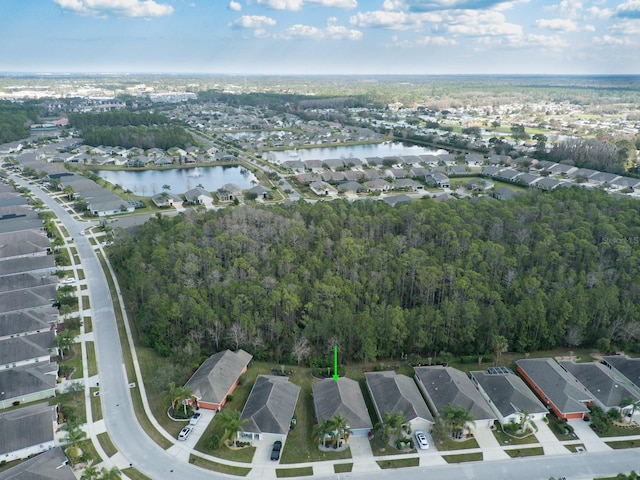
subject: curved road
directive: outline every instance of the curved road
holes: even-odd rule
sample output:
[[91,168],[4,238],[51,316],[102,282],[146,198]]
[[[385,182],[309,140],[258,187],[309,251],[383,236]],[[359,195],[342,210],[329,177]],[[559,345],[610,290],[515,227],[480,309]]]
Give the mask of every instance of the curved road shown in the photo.
[[[79,234],[89,224],[76,221],[53,199],[36,187],[11,174],[10,178],[20,185],[28,188],[55,213],[74,239],[89,288],[101,392],[103,415],[109,434],[119,451],[134,467],[155,480],[175,479],[204,480],[231,478],[238,478],[200,468],[185,462],[178,461],[149,438],[140,426],[134,412],[116,322],[113,305],[108,294],[100,292],[109,292],[107,281],[99,261],[87,238]],[[426,476],[433,480],[456,480],[516,478],[520,480],[539,480],[563,476],[569,479],[590,479],[640,469],[640,449],[625,449],[601,453],[521,458],[501,461],[463,463],[436,467],[408,468],[375,472],[341,474],[315,478],[337,479],[383,479],[392,477],[396,480],[422,480]]]

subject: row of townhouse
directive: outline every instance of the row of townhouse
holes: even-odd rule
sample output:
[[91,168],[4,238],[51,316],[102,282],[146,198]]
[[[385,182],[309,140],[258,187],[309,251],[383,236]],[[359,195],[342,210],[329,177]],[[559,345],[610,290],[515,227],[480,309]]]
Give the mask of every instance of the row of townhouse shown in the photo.
[[[58,277],[54,275],[56,268],[49,241],[37,213],[27,203],[26,199],[15,191],[13,186],[0,182],[0,432],[0,462],[23,459],[55,448],[54,434],[57,429],[57,407],[49,404],[48,400],[56,395],[58,366],[52,359],[55,349],[55,341],[58,312],[53,306],[58,284]],[[35,460],[22,467],[34,472],[51,471],[51,465],[46,461]],[[59,468],[66,460],[60,451],[48,454],[47,458],[55,458]]]

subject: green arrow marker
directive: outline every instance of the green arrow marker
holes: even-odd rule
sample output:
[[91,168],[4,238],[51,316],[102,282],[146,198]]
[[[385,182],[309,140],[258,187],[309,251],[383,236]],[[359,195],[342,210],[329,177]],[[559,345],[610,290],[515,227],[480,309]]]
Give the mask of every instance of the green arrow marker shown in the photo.
[[334,346],[334,370],[333,379],[337,382],[339,378],[338,371],[338,345]]

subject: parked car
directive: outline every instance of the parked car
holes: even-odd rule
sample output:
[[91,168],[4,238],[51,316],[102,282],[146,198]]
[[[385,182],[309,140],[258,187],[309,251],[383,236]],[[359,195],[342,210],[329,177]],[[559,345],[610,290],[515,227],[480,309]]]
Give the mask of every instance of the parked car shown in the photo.
[[275,441],[272,448],[271,457],[270,457],[272,461],[275,461],[279,460],[282,447],[282,442],[280,441]]
[[419,431],[415,431],[415,437],[417,446],[421,449],[428,449],[429,447],[428,441],[426,436],[423,432]]
[[201,416],[201,413],[194,413],[191,418],[189,424],[192,425],[196,425],[198,422]]
[[70,278],[66,278],[60,282],[63,284],[70,284],[75,282],[75,278],[71,277]]
[[181,440],[186,440],[190,434],[192,432],[193,428],[192,426],[185,426],[180,432],[178,436],[178,439]]

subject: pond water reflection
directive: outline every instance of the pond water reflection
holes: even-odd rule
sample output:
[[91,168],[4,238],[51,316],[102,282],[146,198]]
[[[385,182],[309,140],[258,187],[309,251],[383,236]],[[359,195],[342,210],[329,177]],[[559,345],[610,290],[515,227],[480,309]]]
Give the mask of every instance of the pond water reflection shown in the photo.
[[256,178],[253,173],[242,167],[236,166],[211,166],[202,167],[161,170],[104,170],[95,172],[100,177],[115,185],[119,185],[126,190],[130,190],[136,195],[149,197],[162,192],[164,185],[169,185],[171,193],[180,194],[200,185],[207,191],[214,192],[227,183],[232,183],[243,189],[252,188],[252,183]]

